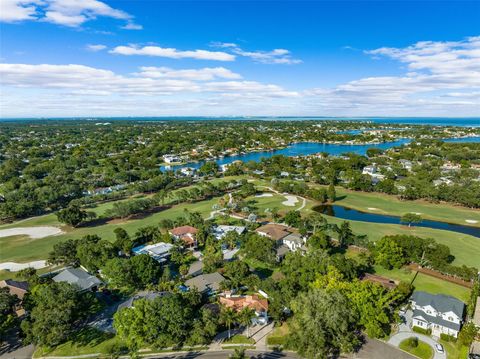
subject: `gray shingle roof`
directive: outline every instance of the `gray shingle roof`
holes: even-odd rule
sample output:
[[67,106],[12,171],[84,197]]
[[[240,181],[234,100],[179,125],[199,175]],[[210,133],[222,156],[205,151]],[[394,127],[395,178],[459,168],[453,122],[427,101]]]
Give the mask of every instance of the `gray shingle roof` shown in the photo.
[[454,330],[459,331],[461,327],[461,325],[456,323],[445,320],[442,317],[438,316],[431,316],[420,310],[417,309],[413,311],[413,318],[415,318],[422,317],[426,322],[431,323],[437,324]]
[[200,293],[211,291],[218,291],[220,288],[220,283],[226,279],[218,272],[213,272],[215,273],[203,274],[198,276],[190,279],[185,282],[185,285],[190,288],[196,288]]
[[434,295],[421,291],[414,291],[410,299],[415,302],[419,306],[425,306],[429,305],[433,307],[437,312],[444,313],[450,311],[454,312],[459,318],[463,318],[465,304],[461,301],[453,297],[446,295],[440,294]]
[[67,268],[54,277],[52,278],[56,282],[66,282],[70,284],[75,285],[81,289],[79,290],[88,290],[96,286],[98,286],[103,283],[96,277],[90,274],[81,268]]
[[131,297],[127,300],[119,305],[117,309],[117,311],[122,309],[125,308],[132,308],[135,301],[139,300],[140,299],[153,300],[157,298],[173,294],[169,292],[156,292],[142,291]]

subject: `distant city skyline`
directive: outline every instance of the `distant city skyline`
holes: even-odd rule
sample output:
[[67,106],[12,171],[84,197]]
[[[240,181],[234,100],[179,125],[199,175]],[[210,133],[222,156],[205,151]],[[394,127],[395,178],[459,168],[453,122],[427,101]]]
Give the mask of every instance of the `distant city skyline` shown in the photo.
[[293,116],[474,117],[480,115],[480,3],[473,1],[294,1],[196,1],[0,0],[0,117],[203,116]]

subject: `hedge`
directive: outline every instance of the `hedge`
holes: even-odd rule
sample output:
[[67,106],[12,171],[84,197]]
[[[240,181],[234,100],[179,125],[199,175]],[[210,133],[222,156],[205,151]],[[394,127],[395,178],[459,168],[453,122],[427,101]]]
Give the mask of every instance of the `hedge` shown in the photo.
[[447,334],[441,333],[440,336],[441,340],[443,340],[447,342],[455,342],[458,340],[455,337]]
[[417,326],[413,326],[412,329],[415,332],[426,335],[431,335],[431,329],[425,329]]

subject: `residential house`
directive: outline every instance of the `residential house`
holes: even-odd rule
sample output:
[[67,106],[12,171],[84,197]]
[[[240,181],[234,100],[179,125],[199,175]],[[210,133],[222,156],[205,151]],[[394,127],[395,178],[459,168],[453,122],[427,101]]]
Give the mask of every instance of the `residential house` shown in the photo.
[[408,171],[412,171],[413,165],[412,161],[410,161],[405,159],[401,159],[398,161],[401,166]]
[[132,251],[135,255],[146,254],[150,256],[159,262],[163,263],[167,261],[170,255],[170,251],[175,245],[168,243],[160,242],[155,244],[147,245],[143,245],[133,248]]
[[289,227],[282,225],[278,224],[268,223],[268,224],[261,226],[255,230],[259,235],[265,236],[272,239],[273,240],[278,244],[276,245],[281,245],[282,243],[283,238],[284,238],[293,232],[289,230]]
[[185,176],[190,177],[194,176],[196,172],[196,169],[191,167],[184,167],[180,169],[180,173]]
[[190,279],[184,282],[187,288],[194,288],[200,292],[200,293],[208,295],[212,295],[216,293],[220,290],[220,283],[226,279],[219,273],[214,271],[214,273],[202,274]]
[[457,337],[463,322],[465,308],[465,304],[461,301],[453,297],[441,294],[434,295],[421,291],[415,291],[411,296],[410,301],[413,311],[413,320],[412,325],[425,329],[431,329],[433,336],[440,337],[440,334],[445,334]]
[[194,277],[203,274],[203,269],[204,265],[202,261],[198,260],[197,260],[190,265],[187,275]]
[[141,291],[136,294],[120,304],[119,305],[117,309],[117,311],[122,309],[125,308],[133,308],[134,306],[134,302],[140,299],[153,300],[157,298],[163,297],[168,295],[172,295],[172,293],[167,291],[161,292]]
[[305,238],[296,233],[290,233],[282,239],[282,243],[289,248],[290,251],[294,252],[298,250],[306,250],[305,246],[306,240]]
[[369,165],[364,167],[362,171],[362,174],[366,174],[371,176],[377,173],[377,168],[375,164],[371,165]]
[[246,229],[246,227],[242,226],[219,225],[213,228],[213,234],[217,240],[220,240],[224,238],[227,234],[228,233],[234,231],[238,233],[240,235],[244,233]]
[[15,295],[21,300],[23,300],[24,296],[28,290],[29,286],[28,282],[24,281],[17,281],[10,279],[6,279],[8,280],[4,280],[0,281],[0,288],[8,288],[10,293],[10,294]]
[[268,319],[268,300],[260,297],[260,296],[255,294],[251,295],[247,295],[233,296],[230,292],[226,292],[219,297],[219,302],[226,307],[230,308],[238,312],[245,308],[249,308],[253,310],[258,318],[263,318],[262,322],[266,323]]
[[179,156],[172,154],[166,154],[168,155],[164,155],[163,158],[165,163],[174,163],[181,162],[181,158]]
[[181,227],[177,227],[170,230],[170,233],[175,239],[180,240],[184,243],[185,247],[190,248],[196,248],[197,246],[196,234],[198,233],[198,229],[195,228],[191,226],[179,226]]
[[96,277],[92,275],[82,268],[80,267],[78,268],[67,268],[52,278],[56,282],[66,282],[77,287],[79,291],[95,291],[104,283]]

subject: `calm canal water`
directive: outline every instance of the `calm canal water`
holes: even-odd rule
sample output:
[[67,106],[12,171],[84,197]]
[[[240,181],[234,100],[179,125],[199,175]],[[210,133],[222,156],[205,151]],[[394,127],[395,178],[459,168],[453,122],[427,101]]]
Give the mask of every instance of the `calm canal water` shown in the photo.
[[[330,216],[350,220],[374,223],[395,224],[400,224],[400,217],[391,216],[379,214],[358,211],[350,208],[337,205],[322,205],[312,208],[318,212]],[[412,224],[412,226],[424,227],[429,228],[452,231],[470,235],[480,238],[480,228],[469,226],[430,220],[424,220],[418,224]]]

